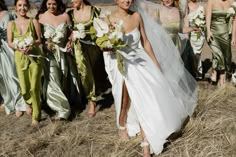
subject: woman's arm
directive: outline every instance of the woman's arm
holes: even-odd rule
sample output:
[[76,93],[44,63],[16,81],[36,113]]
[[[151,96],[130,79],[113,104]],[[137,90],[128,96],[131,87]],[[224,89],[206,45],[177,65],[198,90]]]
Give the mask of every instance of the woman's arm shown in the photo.
[[10,47],[15,50],[16,49],[16,45],[13,44],[13,39],[11,29],[12,31],[12,21],[9,21],[7,27],[7,40],[9,47]]
[[232,30],[232,34],[231,45],[234,46],[236,45],[236,20],[234,16],[233,21]]
[[38,21],[39,20],[34,19],[33,22],[35,29],[36,33],[35,31],[36,36],[36,40],[34,41],[34,45],[39,46],[41,43],[42,42],[41,37],[41,30],[40,25]]
[[161,69],[161,68],[156,58],[151,45],[146,35],[143,22],[142,18],[139,13],[136,12],[135,14],[137,14],[137,17],[139,21],[139,27],[141,35],[141,41],[144,48],[147,53],[151,58],[158,68]]
[[207,2],[206,9],[206,21],[207,35],[207,40],[209,43],[212,37],[211,28],[210,30],[211,26],[211,20],[212,14],[213,4],[212,0],[208,0]]

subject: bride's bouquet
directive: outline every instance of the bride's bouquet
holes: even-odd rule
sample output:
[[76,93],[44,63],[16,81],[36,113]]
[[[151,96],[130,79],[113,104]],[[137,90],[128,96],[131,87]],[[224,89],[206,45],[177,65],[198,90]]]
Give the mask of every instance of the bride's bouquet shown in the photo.
[[196,10],[196,14],[189,14],[188,17],[190,23],[193,24],[193,25],[201,30],[202,31],[197,34],[197,39],[199,39],[201,34],[205,31],[205,23],[206,25],[204,10],[203,6],[201,6]]
[[[127,45],[123,40],[124,33],[123,32],[123,21],[121,20],[113,24],[107,24],[106,22],[99,18],[94,18],[93,22],[93,26],[95,31],[96,40],[95,41],[96,45],[102,49],[103,50],[110,50],[117,53],[116,54],[118,64],[118,68],[123,75],[124,73],[123,58],[121,54],[119,53],[119,49],[122,48],[126,47]],[[103,18],[109,15],[108,11],[107,13],[105,12],[104,16],[102,13],[102,18]],[[110,19],[108,18],[107,18],[108,20]]]
[[14,39],[13,41],[13,45],[14,44],[16,49],[19,49],[26,50],[28,47],[33,45],[34,41],[33,37],[30,35],[29,36],[25,38],[22,40],[18,39]]

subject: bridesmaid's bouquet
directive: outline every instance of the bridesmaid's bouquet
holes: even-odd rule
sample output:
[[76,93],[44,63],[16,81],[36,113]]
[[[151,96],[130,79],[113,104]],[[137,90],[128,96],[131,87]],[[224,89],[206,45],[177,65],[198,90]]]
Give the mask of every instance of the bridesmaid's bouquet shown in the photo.
[[232,6],[227,10],[227,18],[231,17],[236,15],[236,2],[234,2],[230,5]]
[[193,24],[193,25],[201,30],[202,31],[198,33],[197,38],[198,40],[200,37],[202,32],[203,33],[205,30],[205,23],[206,25],[204,10],[203,6],[201,6],[195,11],[198,13],[194,14],[189,14],[188,16],[189,22]]
[[44,36],[46,40],[47,46],[49,50],[54,50],[55,48],[55,44],[59,44],[61,39],[64,38],[64,33],[62,32],[64,32],[63,28],[61,29],[54,30],[50,29],[46,29],[44,32]]
[[82,39],[84,39],[86,36],[85,26],[82,24],[80,23],[75,25],[76,30],[73,31],[73,36],[72,40],[75,41]]
[[18,48],[19,49],[26,50],[28,47],[33,45],[34,41],[33,37],[30,35],[29,36],[23,39],[24,40],[14,39],[13,41],[13,45],[14,43],[16,50]]

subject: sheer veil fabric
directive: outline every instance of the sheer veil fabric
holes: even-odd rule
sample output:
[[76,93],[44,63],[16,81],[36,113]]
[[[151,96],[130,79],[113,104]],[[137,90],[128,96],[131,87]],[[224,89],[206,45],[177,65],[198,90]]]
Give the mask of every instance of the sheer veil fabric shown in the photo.
[[119,116],[121,108],[121,104],[123,84],[125,81],[130,98],[130,105],[127,117],[127,129],[129,136],[136,136],[140,131],[140,126],[141,126],[150,144],[151,152],[158,154],[162,152],[164,143],[166,142],[169,135],[180,129],[185,119],[193,113],[197,103],[197,84],[193,77],[185,69],[178,51],[171,39],[161,26],[154,21],[150,15],[146,13],[143,9],[147,4],[145,0],[136,0],[131,9],[140,13],[143,19],[145,30],[154,51],[155,55],[161,66],[161,72],[156,66],[147,54],[141,44],[140,37],[140,33],[138,27],[129,33],[124,35],[124,39],[129,46],[126,48],[120,50],[123,57],[126,74],[122,76],[117,67],[116,55],[104,52],[104,57],[105,67],[110,81],[112,85],[112,91],[115,102],[117,125],[119,128]]

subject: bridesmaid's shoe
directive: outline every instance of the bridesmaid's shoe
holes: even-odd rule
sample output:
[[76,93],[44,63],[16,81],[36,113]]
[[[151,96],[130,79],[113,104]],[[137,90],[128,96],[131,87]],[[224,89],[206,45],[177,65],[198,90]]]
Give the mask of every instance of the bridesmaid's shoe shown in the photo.
[[21,117],[23,114],[23,112],[21,111],[16,111],[15,113],[16,117]]
[[119,126],[118,136],[119,135],[121,139],[121,140],[128,141],[129,139],[129,135],[128,135],[126,126],[122,127],[124,126]]
[[143,149],[143,157],[152,157],[152,155],[150,153],[150,147],[148,142],[144,141],[142,143],[141,141],[141,146]]

